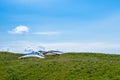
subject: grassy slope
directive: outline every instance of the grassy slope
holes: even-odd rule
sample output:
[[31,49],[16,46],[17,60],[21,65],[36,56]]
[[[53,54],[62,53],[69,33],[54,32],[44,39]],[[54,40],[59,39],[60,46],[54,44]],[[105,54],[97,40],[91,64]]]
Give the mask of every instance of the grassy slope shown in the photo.
[[120,55],[113,55],[101,54],[97,54],[91,53],[93,54],[88,53],[72,54],[74,53],[68,54],[64,54],[59,57],[52,56],[48,56],[44,59],[32,58],[28,58],[19,60],[18,57],[22,55],[16,54],[1,52],[0,55],[0,80],[120,80]]

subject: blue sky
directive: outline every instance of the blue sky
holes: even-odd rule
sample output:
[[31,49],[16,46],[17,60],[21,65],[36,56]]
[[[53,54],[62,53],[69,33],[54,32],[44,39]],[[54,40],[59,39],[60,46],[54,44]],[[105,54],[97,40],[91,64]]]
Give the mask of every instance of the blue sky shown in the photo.
[[1,17],[0,24],[0,50],[6,50],[8,47],[11,51],[16,52],[23,52],[24,48],[29,47],[30,47],[34,48],[39,46],[43,46],[47,49],[58,49],[64,51],[71,52],[69,51],[82,52],[93,52],[114,53],[120,53],[120,21],[120,0],[1,0],[0,3],[0,19]]

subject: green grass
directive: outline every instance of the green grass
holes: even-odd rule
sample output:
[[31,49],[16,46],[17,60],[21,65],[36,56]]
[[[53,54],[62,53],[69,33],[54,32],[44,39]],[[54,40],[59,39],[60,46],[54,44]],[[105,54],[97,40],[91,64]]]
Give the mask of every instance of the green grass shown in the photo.
[[120,80],[120,55],[107,54],[85,53],[67,53],[62,55],[58,57],[52,56],[46,56],[46,58],[45,59],[33,58],[18,59],[19,56],[21,56],[20,54],[16,54],[5,52],[0,52],[0,80]]

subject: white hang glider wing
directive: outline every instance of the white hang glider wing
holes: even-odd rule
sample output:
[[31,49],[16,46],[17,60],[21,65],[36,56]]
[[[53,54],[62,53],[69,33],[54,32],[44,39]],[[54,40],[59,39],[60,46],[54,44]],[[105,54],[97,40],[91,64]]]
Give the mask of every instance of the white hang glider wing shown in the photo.
[[43,54],[39,52],[37,52],[31,51],[33,52],[27,53],[23,56],[19,57],[19,59],[25,58],[28,57],[36,57],[41,58],[45,58]]
[[32,55],[34,54],[30,55],[32,54],[28,55],[30,54],[19,57],[19,59],[25,58],[28,57],[35,57],[42,58],[46,58],[44,56],[36,55]]

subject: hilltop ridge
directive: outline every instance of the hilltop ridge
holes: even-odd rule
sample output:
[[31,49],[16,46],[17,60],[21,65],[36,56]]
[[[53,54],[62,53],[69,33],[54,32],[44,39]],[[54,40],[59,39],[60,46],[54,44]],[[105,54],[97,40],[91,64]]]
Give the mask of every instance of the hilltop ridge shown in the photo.
[[74,54],[74,53],[69,54],[69,53],[62,54],[62,55],[58,57],[49,55],[45,59],[33,58],[18,59],[18,57],[22,55],[23,54],[15,54],[7,52],[0,52],[0,76],[0,80],[119,80],[120,78],[120,55],[107,54],[89,53],[78,53]]

